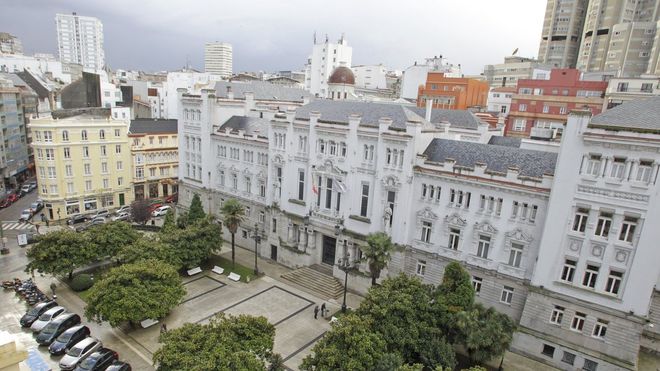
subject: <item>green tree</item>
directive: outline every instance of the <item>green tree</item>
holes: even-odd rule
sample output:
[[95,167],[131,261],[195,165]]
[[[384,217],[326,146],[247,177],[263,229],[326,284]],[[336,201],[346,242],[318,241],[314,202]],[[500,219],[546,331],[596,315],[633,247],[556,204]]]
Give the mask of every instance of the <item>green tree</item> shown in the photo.
[[474,302],[474,288],[472,284],[470,274],[457,262],[450,262],[445,268],[442,282],[437,291],[437,300],[445,305],[450,312],[457,312],[467,310],[471,307]]
[[132,244],[139,239],[142,235],[134,229],[129,223],[121,221],[117,221],[108,223],[97,225],[89,229],[85,232],[89,237],[90,242],[93,244],[94,252],[98,260],[108,257],[114,258],[122,247]]
[[380,333],[387,345],[388,352],[401,354],[404,363],[419,363],[422,344],[428,340],[423,337],[443,318],[444,313],[436,310],[433,302],[432,287],[424,284],[416,277],[401,274],[395,277],[383,280],[379,286],[372,286],[369,290],[367,295],[356,312],[362,318],[371,320],[373,331]]
[[186,293],[180,277],[174,267],[154,259],[129,264],[125,264],[112,269],[90,289],[85,310],[85,314],[88,320],[105,321],[109,322],[112,327],[116,327],[123,322],[127,321],[133,324],[148,318],[155,319],[164,317],[179,303]]
[[383,355],[387,353],[386,343],[377,332],[372,331],[372,322],[359,317],[354,314],[350,314],[342,317],[324,337],[314,346],[312,354],[304,358],[300,368],[304,370],[341,370],[352,371],[373,370]]
[[177,226],[176,222],[176,218],[174,210],[174,208],[170,208],[172,209],[169,209],[165,216],[163,224],[161,228],[161,234],[167,234],[172,232]]
[[214,370],[222,371],[229,370],[263,371],[266,367],[266,361],[271,359],[275,333],[275,327],[267,321],[266,317],[255,317],[247,315],[233,316],[226,317],[222,313],[206,325],[186,323],[182,327],[169,331],[161,336],[163,346],[154,354],[153,359],[160,371],[181,370],[201,371]]
[[457,314],[456,325],[459,331],[457,342],[463,345],[467,351],[471,361],[474,363],[484,363],[493,358],[501,356],[508,348],[512,340],[515,329],[515,325],[511,319],[506,315],[498,312],[491,307],[487,309],[480,304],[475,304],[472,309]]
[[420,340],[417,350],[418,354],[418,362],[422,363],[427,369],[438,369],[436,368],[453,370],[456,365],[456,359],[455,352],[452,345],[448,343],[442,333],[438,328],[428,327]]
[[284,371],[286,370],[286,366],[285,366],[283,357],[278,353],[273,353],[275,354],[272,354],[269,360],[269,364],[267,370],[270,371]]
[[139,199],[141,200],[136,200],[131,203],[131,216],[134,222],[144,224],[151,218],[150,205],[148,200],[144,199]]
[[225,225],[228,229],[231,234],[232,265],[232,268],[234,268],[235,262],[235,234],[237,231],[238,227],[243,220],[245,215],[245,211],[243,206],[240,202],[235,199],[230,199],[223,203],[221,210],[222,215],[223,213],[223,221]]
[[394,247],[390,238],[386,233],[378,232],[367,235],[367,245],[360,247],[363,253],[363,257],[368,263],[370,273],[372,281],[372,286],[376,285],[377,280],[380,276],[381,271],[386,267],[391,258],[391,253]]
[[118,260],[122,263],[133,263],[152,259],[156,259],[164,262],[178,269],[183,266],[179,255],[170,244],[163,243],[157,236],[145,236],[128,245],[122,246],[118,252]]
[[168,234],[161,234],[161,238],[164,243],[169,244],[180,262],[180,267],[189,269],[200,265],[202,261],[206,260],[213,252],[217,251],[221,248],[222,238],[222,230],[219,224],[215,223],[211,217],[205,217],[204,219],[200,219],[184,228],[178,228],[172,229]]
[[191,224],[206,217],[206,213],[204,211],[199,194],[194,194],[187,214],[187,221]]
[[36,272],[54,275],[62,275],[67,274],[70,280],[75,269],[87,265],[94,259],[95,255],[93,245],[90,241],[88,235],[83,233],[78,233],[69,229],[64,229],[39,236],[37,243],[28,249],[26,254],[30,261],[25,270],[31,273]]

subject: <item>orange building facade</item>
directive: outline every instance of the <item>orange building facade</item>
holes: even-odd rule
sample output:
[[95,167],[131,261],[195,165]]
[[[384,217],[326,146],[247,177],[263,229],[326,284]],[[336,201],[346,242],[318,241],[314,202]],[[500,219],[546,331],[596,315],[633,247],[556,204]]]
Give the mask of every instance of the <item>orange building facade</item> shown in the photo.
[[471,107],[485,107],[487,103],[487,99],[489,90],[489,85],[486,81],[482,81],[477,79],[445,77],[443,72],[428,72],[426,85],[418,87],[418,94],[417,105],[425,108],[427,100],[433,99],[433,108],[464,110]]

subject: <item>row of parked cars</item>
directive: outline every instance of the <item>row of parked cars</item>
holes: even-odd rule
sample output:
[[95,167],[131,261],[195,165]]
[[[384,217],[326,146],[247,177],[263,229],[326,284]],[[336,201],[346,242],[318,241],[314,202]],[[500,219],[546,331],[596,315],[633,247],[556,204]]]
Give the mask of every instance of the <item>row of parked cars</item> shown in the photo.
[[26,183],[16,190],[6,195],[0,202],[0,209],[5,208],[10,206],[20,198],[29,193],[33,191],[37,188],[37,184],[34,180],[33,182]]
[[36,201],[32,203],[28,209],[24,209],[21,214],[19,221],[28,221],[32,219],[34,215],[35,215],[44,208],[44,204],[43,200],[39,199],[36,200]]
[[92,337],[89,328],[81,324],[81,319],[78,314],[66,312],[66,308],[58,305],[56,301],[48,301],[36,305],[27,311],[20,321],[22,327],[28,327],[34,332],[37,343],[41,346],[48,346],[49,353],[53,356],[63,356],[60,360],[59,365],[61,370],[90,371],[131,371],[130,364],[118,360],[118,353],[111,349],[104,347],[101,341]]

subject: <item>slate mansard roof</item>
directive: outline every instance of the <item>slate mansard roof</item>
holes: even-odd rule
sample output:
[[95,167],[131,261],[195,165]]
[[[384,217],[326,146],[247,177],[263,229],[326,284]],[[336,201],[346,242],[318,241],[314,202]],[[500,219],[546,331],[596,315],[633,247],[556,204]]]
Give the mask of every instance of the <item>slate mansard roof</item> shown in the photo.
[[231,133],[238,133],[239,130],[243,130],[248,135],[252,135],[256,133],[261,137],[268,138],[268,133],[269,121],[265,119],[252,117],[240,116],[235,115],[229,118],[219,129],[219,131],[223,131],[229,128]]
[[261,81],[245,82],[234,82],[220,81],[215,84],[216,96],[222,98],[227,98],[227,87],[231,87],[234,97],[240,99],[244,99],[244,93],[249,92],[253,93],[255,99],[260,100],[287,101],[296,102],[303,102],[304,99],[312,99],[310,93],[303,89],[299,88],[290,87],[280,84],[275,84]]
[[557,157],[556,153],[522,149],[511,147],[435,138],[423,152],[428,161],[442,163],[450,159],[455,161],[455,166],[474,168],[476,164],[484,164],[488,172],[506,173],[509,168],[517,168],[521,176],[539,178],[545,175],[554,175]]
[[129,131],[130,134],[177,134],[177,119],[136,119],[131,121]]
[[348,125],[349,115],[356,114],[361,116],[360,124],[367,126],[377,127],[379,119],[386,117],[393,121],[391,127],[395,129],[405,129],[408,120],[421,122],[423,118],[409,110],[408,107],[398,104],[350,101],[317,100],[297,108],[295,118],[303,120],[309,120],[309,113],[315,111],[321,113],[320,122],[344,123]]
[[660,96],[645,99],[633,100],[613,108],[593,117],[590,122],[589,127],[613,130],[635,131],[660,134]]
[[[431,112],[431,123],[439,123],[445,121],[451,123],[452,127],[462,128],[466,129],[477,130],[482,121],[471,112],[466,110],[458,110],[438,109],[434,108]],[[424,118],[426,114],[426,107],[410,107],[409,109]]]

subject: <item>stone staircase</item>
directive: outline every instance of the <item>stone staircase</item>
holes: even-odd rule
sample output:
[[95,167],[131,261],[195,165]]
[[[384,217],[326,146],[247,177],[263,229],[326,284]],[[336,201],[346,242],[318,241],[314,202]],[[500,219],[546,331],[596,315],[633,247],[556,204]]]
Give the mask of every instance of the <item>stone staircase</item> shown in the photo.
[[298,269],[281,275],[281,277],[287,281],[299,286],[305,290],[322,298],[329,299],[338,299],[343,293],[343,286],[341,282],[332,276],[332,268],[319,265],[314,265],[309,267],[303,267]]

